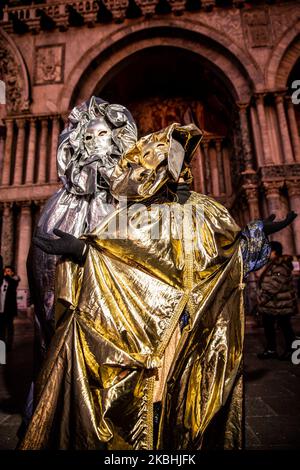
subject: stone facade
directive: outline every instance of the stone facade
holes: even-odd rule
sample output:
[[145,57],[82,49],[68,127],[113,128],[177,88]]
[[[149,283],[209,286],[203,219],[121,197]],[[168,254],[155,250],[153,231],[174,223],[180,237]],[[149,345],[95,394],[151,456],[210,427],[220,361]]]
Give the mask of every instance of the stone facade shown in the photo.
[[[125,105],[131,110],[142,133],[158,129],[174,121],[186,123],[193,121],[207,132],[192,162],[194,189],[211,195],[227,206],[242,226],[253,218],[263,217],[273,212],[283,218],[289,209],[300,211],[300,170],[299,107],[292,100],[294,81],[300,78],[300,5],[298,1],[250,2],[232,0],[231,5],[221,0],[105,0],[49,0],[29,2],[15,0],[6,2],[2,10],[0,36],[0,79],[6,83],[6,105],[0,107],[0,156],[1,252],[6,263],[15,263],[21,279],[21,288],[26,289],[26,259],[34,223],[45,201],[59,186],[56,173],[56,151],[58,138],[70,109],[93,94]],[[284,243],[286,253],[300,254],[300,216],[293,225],[275,236]]]

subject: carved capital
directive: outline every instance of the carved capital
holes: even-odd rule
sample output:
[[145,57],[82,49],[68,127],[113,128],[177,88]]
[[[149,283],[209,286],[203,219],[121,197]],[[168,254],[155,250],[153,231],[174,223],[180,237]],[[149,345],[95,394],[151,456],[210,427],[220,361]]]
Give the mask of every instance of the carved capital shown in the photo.
[[255,99],[257,104],[260,105],[264,105],[264,99],[266,95],[266,93],[255,93],[254,96]]
[[275,102],[278,106],[278,104],[283,104],[283,101],[285,96],[285,92],[276,92],[274,94],[275,98]]
[[284,182],[282,181],[270,181],[266,182],[267,181],[263,182],[263,186],[264,188],[266,193],[266,197],[269,198],[279,197],[280,193],[280,190],[283,186]]
[[30,211],[31,205],[31,200],[20,200],[22,201],[17,201],[16,203],[18,207],[20,207],[22,211],[26,211],[27,208],[27,210],[29,209]]
[[300,180],[289,180],[285,182],[288,190],[289,197],[300,197]]
[[19,118],[17,119],[16,120],[17,126],[19,130],[23,130],[25,127],[25,121],[26,123],[25,119]]
[[258,188],[255,186],[244,186],[244,190],[245,190],[246,197],[249,203],[252,202],[258,202]]
[[12,213],[13,202],[3,202],[2,205],[3,213],[3,217],[9,217],[13,214]]
[[236,102],[236,104],[240,112],[241,113],[245,113],[247,109],[249,106],[249,102]]

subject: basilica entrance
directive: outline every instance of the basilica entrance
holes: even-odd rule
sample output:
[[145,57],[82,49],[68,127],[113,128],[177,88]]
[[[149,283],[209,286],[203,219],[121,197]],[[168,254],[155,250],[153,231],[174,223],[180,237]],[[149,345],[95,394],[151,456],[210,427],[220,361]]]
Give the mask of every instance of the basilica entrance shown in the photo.
[[240,170],[235,149],[235,125],[237,119],[232,90],[224,77],[218,74],[212,65],[205,59],[190,51],[168,46],[159,46],[142,50],[125,59],[111,70],[104,84],[100,83],[93,93],[110,102],[122,103],[131,111],[137,123],[140,136],[160,129],[174,122],[187,124],[192,122],[205,131],[201,144],[192,161],[192,168],[194,179],[194,190],[211,195],[231,208],[232,203],[234,174]]

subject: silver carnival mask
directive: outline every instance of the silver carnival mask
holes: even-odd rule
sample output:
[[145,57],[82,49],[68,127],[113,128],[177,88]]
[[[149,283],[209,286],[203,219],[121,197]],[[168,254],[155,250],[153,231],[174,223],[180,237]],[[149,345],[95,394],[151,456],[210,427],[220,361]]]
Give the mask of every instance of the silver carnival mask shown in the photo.
[[103,117],[98,119],[94,119],[89,122],[84,135],[83,140],[85,149],[89,156],[94,155],[101,155],[110,154],[112,149],[112,131],[107,123]]

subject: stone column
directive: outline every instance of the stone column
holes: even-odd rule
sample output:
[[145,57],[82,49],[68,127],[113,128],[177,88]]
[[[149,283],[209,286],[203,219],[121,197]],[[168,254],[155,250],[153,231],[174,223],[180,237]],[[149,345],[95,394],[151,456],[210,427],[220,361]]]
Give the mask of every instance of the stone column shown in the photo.
[[216,142],[217,164],[218,168],[219,178],[219,183],[220,193],[223,194],[225,193],[224,171],[223,165],[222,152],[222,139],[220,138],[218,139],[217,137]]
[[28,153],[26,169],[26,184],[30,184],[34,183],[35,158],[36,150],[37,132],[36,123],[37,125],[36,118],[31,118],[30,121],[29,142],[28,149]]
[[295,160],[300,163],[300,141],[298,127],[296,119],[294,105],[292,101],[290,95],[285,98],[287,99],[288,113],[289,126],[290,128],[292,141],[294,150]]
[[17,272],[21,279],[19,286],[22,290],[28,288],[27,271],[26,267],[26,263],[31,241],[32,231],[31,201],[23,201],[20,202],[21,210],[19,221],[19,236],[17,250],[18,255],[17,258]]
[[261,135],[262,147],[263,145],[264,163],[265,165],[269,165],[273,164],[273,159],[272,159],[270,143],[269,139],[268,126],[266,118],[264,103],[264,94],[257,94],[256,97],[256,103],[258,119]]
[[51,146],[50,167],[50,182],[57,182],[58,177],[57,170],[57,153],[58,141],[60,130],[60,117],[56,115],[53,119],[52,129]]
[[246,187],[245,186],[245,190],[246,198],[248,203],[250,218],[251,221],[256,220],[260,218],[260,214],[258,200],[258,188],[255,186],[250,185]]
[[[209,156],[210,168],[212,191],[213,196],[217,197],[220,196],[219,178],[219,174],[217,160],[217,156],[215,148],[214,149],[213,145],[210,146]],[[213,142],[211,140],[212,145]]]
[[25,141],[25,120],[23,119],[18,119],[16,120],[18,129],[17,141],[16,152],[15,165],[13,179],[13,184],[18,185],[22,184],[23,167],[24,163]]
[[[290,209],[294,211],[299,214],[300,202],[300,180],[291,180],[286,182],[286,186],[287,184],[290,205]],[[300,217],[299,215],[294,221],[292,226],[295,246],[297,255],[300,255]]]
[[249,134],[248,120],[247,113],[248,103],[237,103],[239,111],[240,121],[241,135],[243,148],[243,155],[244,159],[245,171],[253,171],[253,160],[251,148],[251,144]]
[[227,148],[223,147],[222,152],[222,156],[224,172],[225,186],[225,191],[227,196],[231,196],[232,194],[232,181],[230,164],[229,157],[229,153]]
[[[264,182],[264,186],[266,193],[267,202],[268,208],[268,215],[275,214],[277,220],[285,219],[286,215],[286,211],[281,201],[280,190],[283,186],[283,181],[276,181],[272,182]],[[290,227],[286,227],[286,228],[270,236],[270,240],[276,240],[282,243],[285,253],[291,254],[293,250],[293,241]]]
[[41,129],[40,148],[38,160],[38,183],[42,183],[46,182],[47,160],[47,143],[48,123],[48,119],[42,119],[41,124]]
[[257,111],[255,107],[251,105],[250,110],[251,125],[254,139],[256,158],[257,156],[257,163],[259,167],[263,166],[264,162],[264,156],[261,138],[260,130],[258,120]]
[[283,163],[293,163],[294,161],[292,148],[290,139],[288,126],[285,112],[284,103],[284,96],[280,93],[275,93],[275,100],[277,112],[278,120],[280,131],[283,150],[284,153],[283,158]]
[[6,137],[4,155],[2,171],[2,177],[1,179],[2,185],[9,185],[10,183],[10,177],[11,159],[13,140],[14,127],[14,123],[12,119],[7,119],[6,121],[5,119],[6,125]]
[[13,264],[14,259],[13,252],[14,228],[12,206],[12,202],[4,202],[3,205],[2,223],[1,244],[1,252],[3,259],[4,264]]
[[204,141],[202,145],[204,157],[205,183],[206,190],[206,194],[211,194],[211,176],[210,171],[209,152],[209,143],[208,141]]

